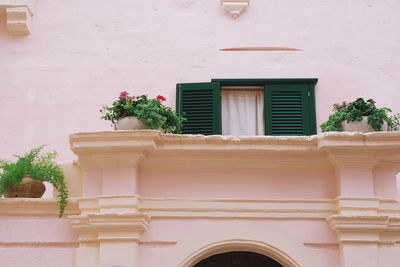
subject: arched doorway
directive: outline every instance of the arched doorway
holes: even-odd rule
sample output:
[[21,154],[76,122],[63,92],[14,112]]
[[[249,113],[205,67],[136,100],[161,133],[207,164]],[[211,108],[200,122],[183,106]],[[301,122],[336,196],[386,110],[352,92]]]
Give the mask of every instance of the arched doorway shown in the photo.
[[252,252],[244,251],[232,251],[234,252],[229,252],[213,255],[207,258],[202,260],[194,265],[192,267],[284,267],[280,263],[264,255]]
[[206,259],[214,255],[222,254],[232,252],[251,252],[260,254],[275,260],[282,266],[289,267],[311,266],[316,267],[322,266],[318,258],[312,255],[309,250],[300,241],[274,225],[264,221],[228,221],[222,220],[220,221],[211,223],[205,227],[197,230],[181,239],[162,257],[158,261],[154,266],[172,267],[192,267]]

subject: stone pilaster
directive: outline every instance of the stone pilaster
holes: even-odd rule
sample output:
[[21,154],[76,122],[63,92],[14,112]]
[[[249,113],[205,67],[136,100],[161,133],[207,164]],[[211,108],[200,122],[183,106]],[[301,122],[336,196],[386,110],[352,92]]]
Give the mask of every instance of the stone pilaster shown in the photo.
[[351,267],[355,266],[372,267],[378,267],[378,246],[380,238],[379,236],[381,232],[387,228],[388,224],[388,216],[345,216],[337,215],[328,219],[331,227],[335,230],[340,249],[340,253],[341,267]]
[[78,234],[79,247],[76,256],[76,267],[110,267],[114,265],[120,265],[126,267],[138,267],[138,265],[141,232],[147,229],[150,219],[148,215],[138,211],[139,201],[137,197],[131,196],[100,196],[96,197],[79,199],[80,215],[69,216],[72,226]]

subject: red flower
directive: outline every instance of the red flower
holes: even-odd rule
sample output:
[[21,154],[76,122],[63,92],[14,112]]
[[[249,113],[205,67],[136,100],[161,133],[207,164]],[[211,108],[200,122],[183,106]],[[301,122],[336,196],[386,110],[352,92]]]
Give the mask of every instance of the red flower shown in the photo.
[[129,94],[125,91],[123,91],[119,94],[122,95],[126,95]]
[[166,98],[160,95],[159,94],[156,98],[163,101],[166,101]]
[[127,100],[126,98],[126,102],[129,102],[128,98]]

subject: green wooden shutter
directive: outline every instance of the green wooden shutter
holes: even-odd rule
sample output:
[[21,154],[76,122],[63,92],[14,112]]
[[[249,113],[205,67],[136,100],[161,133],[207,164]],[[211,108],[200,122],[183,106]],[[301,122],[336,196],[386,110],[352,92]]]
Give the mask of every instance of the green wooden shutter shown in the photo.
[[177,84],[177,108],[176,106],[177,113],[188,120],[183,123],[182,134],[202,134],[206,135],[221,134],[221,115],[220,92],[220,84],[217,82],[211,82],[209,83],[187,83]]
[[264,100],[265,105],[264,109],[265,113],[265,131],[267,135],[310,135],[316,133],[315,112],[314,87],[312,84],[266,84],[264,92],[265,102]]

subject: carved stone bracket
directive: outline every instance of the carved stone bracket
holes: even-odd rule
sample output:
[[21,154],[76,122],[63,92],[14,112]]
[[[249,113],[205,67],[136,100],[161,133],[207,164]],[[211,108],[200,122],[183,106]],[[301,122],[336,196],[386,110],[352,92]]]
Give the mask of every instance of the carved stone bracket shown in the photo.
[[249,0],[222,0],[221,3],[226,12],[233,18],[235,19],[239,17],[239,15],[241,15],[249,5]]
[[27,0],[0,0],[0,10],[5,10],[7,23],[7,28],[10,33],[16,35],[27,35],[31,33],[30,25],[31,23],[31,16],[34,16],[32,11],[31,6]]

